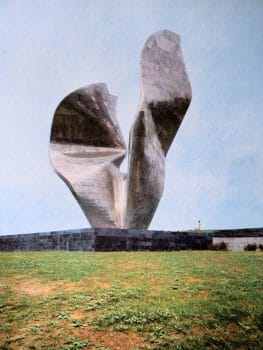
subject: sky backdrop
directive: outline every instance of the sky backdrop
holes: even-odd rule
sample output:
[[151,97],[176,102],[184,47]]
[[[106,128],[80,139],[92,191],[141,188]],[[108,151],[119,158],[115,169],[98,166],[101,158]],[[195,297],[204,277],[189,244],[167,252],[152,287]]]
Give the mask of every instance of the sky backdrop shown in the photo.
[[150,228],[154,229],[171,230],[193,229],[200,219],[203,229],[222,228],[255,227],[263,226],[263,0],[257,0],[104,0],[65,0],[61,1],[19,0],[0,0],[0,103],[1,115],[0,158],[1,162],[0,181],[0,234],[36,232],[89,227],[87,220],[66,185],[59,179],[50,166],[48,154],[50,129],[54,112],[59,102],[71,91],[92,83],[105,82],[111,94],[118,96],[117,116],[127,143],[129,130],[135,115],[139,99],[139,58],[144,42],[153,32],[165,29],[175,31],[180,35],[184,58],[192,87],[193,100],[167,156],[165,190]]

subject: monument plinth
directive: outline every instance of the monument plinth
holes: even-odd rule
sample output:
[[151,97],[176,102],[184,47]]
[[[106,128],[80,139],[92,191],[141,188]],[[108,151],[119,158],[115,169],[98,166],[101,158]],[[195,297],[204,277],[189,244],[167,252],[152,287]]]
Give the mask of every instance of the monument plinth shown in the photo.
[[252,244],[263,245],[263,228],[251,228],[223,230],[210,230],[206,232],[172,231],[162,231],[142,229],[90,228],[85,229],[81,229],[36,233],[0,236],[0,251],[84,251],[88,252],[99,251],[161,251],[184,250],[202,250],[209,249],[210,244],[223,242],[228,243],[228,250],[243,250],[245,245]]
[[192,249],[199,250],[207,249],[212,242],[212,237],[204,233],[197,234],[186,232],[154,231],[145,229],[130,229],[102,228],[88,228],[83,229],[27,234],[0,236],[0,251],[84,251],[88,252],[99,251],[166,251]]

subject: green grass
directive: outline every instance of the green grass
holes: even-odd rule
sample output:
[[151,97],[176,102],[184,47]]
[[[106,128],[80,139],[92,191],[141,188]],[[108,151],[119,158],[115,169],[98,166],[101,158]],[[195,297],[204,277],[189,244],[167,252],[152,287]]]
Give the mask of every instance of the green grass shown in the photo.
[[0,253],[0,349],[99,349],[103,350],[130,349],[263,349],[262,265],[263,257],[262,252],[231,252],[188,251],[182,252],[87,253],[76,252]]

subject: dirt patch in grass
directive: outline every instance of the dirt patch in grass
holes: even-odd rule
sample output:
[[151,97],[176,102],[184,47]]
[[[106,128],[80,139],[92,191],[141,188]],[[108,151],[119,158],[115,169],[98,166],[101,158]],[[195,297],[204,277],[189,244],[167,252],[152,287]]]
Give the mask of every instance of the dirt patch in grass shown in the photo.
[[74,282],[62,280],[58,281],[44,282],[34,279],[24,278],[18,277],[20,278],[6,280],[6,284],[0,283],[0,289],[8,288],[12,291],[19,293],[23,293],[32,296],[43,296],[54,295],[58,293],[67,292],[72,292],[80,290],[87,290],[94,289],[99,287],[105,289],[111,288],[111,284],[105,280],[99,277],[92,277],[85,279],[80,282]]
[[55,283],[44,283],[36,279],[31,279],[25,276],[24,276],[16,275],[18,276],[7,278],[5,278],[4,283],[0,283],[0,289],[8,289],[17,293],[21,293],[26,294],[32,296],[45,296],[49,295],[56,294],[56,290],[57,284]]
[[199,292],[197,296],[197,298],[206,299],[209,297],[209,293],[207,291],[203,290],[199,291]]
[[226,255],[221,253],[222,252],[218,252],[218,253],[215,257],[216,260],[220,259],[221,260],[226,260],[227,256]]
[[107,289],[111,287],[111,284],[103,278],[102,277],[92,276],[93,277],[86,278],[79,282],[61,281],[53,282],[51,282],[56,284],[58,290],[62,292],[69,292],[79,290],[87,290],[94,289],[99,287],[102,288]]
[[146,262],[134,261],[127,261],[125,262],[121,262],[116,264],[115,266],[119,268],[128,269],[136,268],[153,267],[159,267],[159,264],[151,262],[145,263]]
[[234,266],[227,268],[231,271],[236,272],[242,272],[246,271],[246,269],[239,266]]
[[151,263],[147,263],[146,266],[149,267],[159,267],[160,265],[156,263],[150,262]]
[[[145,283],[145,279],[138,277],[139,278],[129,280],[124,282],[124,286],[127,288],[133,287],[136,286],[141,283]],[[159,279],[156,277],[151,277],[146,280],[146,281],[150,283],[151,283],[152,287],[154,287],[157,282],[158,284]]]
[[187,276],[185,279],[187,282],[192,283],[204,282],[205,280],[201,278],[192,276]]
[[170,335],[171,338],[175,340],[179,340],[183,338],[185,335],[184,333],[180,332],[171,332]]
[[132,279],[128,281],[125,281],[124,284],[125,288],[130,288],[136,286],[140,283],[140,279]]
[[[191,328],[191,336],[196,336],[196,338],[200,338],[206,334],[207,335],[216,336],[220,338],[222,337],[222,329],[221,327],[217,329],[210,329],[206,327],[200,327],[196,326]],[[245,331],[240,329],[240,325],[239,327],[238,325],[233,323],[229,323],[227,326],[223,326],[225,338],[229,340],[235,340],[236,335],[239,334],[243,334],[246,332]]]
[[109,331],[110,330],[104,331],[95,331],[88,327],[81,329],[77,329],[73,330],[73,336],[82,339],[87,339],[91,341],[95,345],[101,345],[107,348],[118,350],[133,350],[137,348],[144,349],[148,345],[145,340],[134,333],[128,333]]
[[94,276],[89,278],[85,280],[84,280],[80,283],[79,284],[80,286],[87,287],[87,289],[93,289],[98,287],[107,289],[111,287],[111,284],[106,280],[103,278]]
[[55,287],[51,285],[44,284],[37,281],[31,281],[30,280],[26,282],[13,285],[10,286],[12,291],[14,291],[18,293],[22,293],[27,294],[33,296],[40,296],[38,295],[44,296],[48,295],[55,294]]
[[83,319],[86,315],[87,317],[87,313],[86,313],[82,311],[74,311],[74,312],[70,314],[71,318],[77,320]]
[[39,348],[40,342],[44,342],[47,347],[60,349],[68,338],[75,338],[83,341],[87,340],[92,344],[82,349],[98,349],[98,346],[102,346],[108,349],[120,350],[124,350],[145,349],[149,344],[141,337],[135,333],[130,332],[128,333],[114,331],[110,329],[98,331],[99,330],[94,330],[87,326],[80,328],[72,328],[69,323],[62,324],[57,328],[53,328],[51,333],[47,332],[48,328],[43,324],[35,322],[34,326],[40,327],[36,331],[36,333],[30,333],[31,327],[28,326],[19,330],[18,334],[12,337],[11,343],[12,345],[12,349],[21,349],[21,345],[28,346],[34,344],[36,349]]
[[152,277],[148,280],[152,283],[156,283],[158,280],[158,278],[156,277]]

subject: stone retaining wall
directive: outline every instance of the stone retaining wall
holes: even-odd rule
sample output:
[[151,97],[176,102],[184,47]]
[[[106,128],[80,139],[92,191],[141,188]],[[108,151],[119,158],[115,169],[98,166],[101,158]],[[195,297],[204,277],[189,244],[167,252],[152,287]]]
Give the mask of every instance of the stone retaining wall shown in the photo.
[[38,233],[0,236],[0,251],[78,251],[141,251],[145,250],[152,251],[168,250],[203,249],[207,249],[213,238],[206,234],[201,233],[195,234],[190,234],[186,232],[175,232],[155,231],[135,229],[128,230],[122,229],[88,229],[65,231],[61,231],[45,233]]
[[219,230],[203,232],[184,232],[158,231],[139,229],[98,229],[89,228],[81,229],[40,233],[10,235],[0,236],[0,251],[97,251],[150,251],[183,250],[189,249],[198,250],[207,250],[210,244],[225,241],[229,246],[229,250],[243,250],[245,244],[254,243],[263,244],[263,228],[230,230]]

